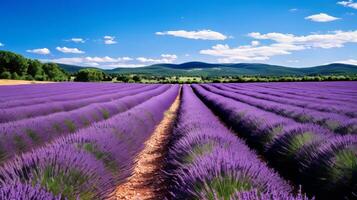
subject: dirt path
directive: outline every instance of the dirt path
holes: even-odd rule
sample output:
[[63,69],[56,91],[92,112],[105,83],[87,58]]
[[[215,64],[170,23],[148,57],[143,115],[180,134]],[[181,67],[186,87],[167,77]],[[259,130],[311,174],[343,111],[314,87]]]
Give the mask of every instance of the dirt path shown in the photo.
[[137,156],[137,163],[134,169],[133,175],[128,180],[128,181],[120,185],[116,190],[114,195],[111,199],[149,200],[158,199],[164,199],[165,193],[163,174],[161,170],[164,166],[163,165],[167,150],[167,144],[169,140],[168,138],[173,128],[173,125],[176,117],[180,102],[180,94],[176,99],[169,109],[165,114],[164,118],[156,128],[149,140],[145,142],[145,147],[141,153]]
[[0,85],[16,85],[31,84],[39,84],[52,83],[54,82],[44,81],[35,81],[19,80],[14,80],[4,79],[0,79]]

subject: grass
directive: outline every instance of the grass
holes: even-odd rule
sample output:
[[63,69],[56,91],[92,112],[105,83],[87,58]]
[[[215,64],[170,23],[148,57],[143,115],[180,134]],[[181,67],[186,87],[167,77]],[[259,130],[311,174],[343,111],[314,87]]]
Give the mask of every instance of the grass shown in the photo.
[[66,127],[67,127],[70,132],[74,132],[76,129],[76,127],[73,121],[69,120],[64,120],[64,123]]
[[207,153],[211,152],[213,148],[213,143],[211,142],[207,142],[209,143],[201,144],[196,144],[192,149],[192,151],[191,151],[183,157],[183,162],[187,164],[190,164],[194,162],[196,158]]
[[308,142],[312,140],[313,138],[313,133],[311,132],[306,132],[298,135],[296,135],[289,141],[288,150],[288,156],[295,154],[298,150]]
[[31,139],[34,143],[39,143],[41,138],[40,138],[36,132],[30,129],[27,129],[26,132],[27,134]]
[[69,170],[65,173],[61,171],[59,173],[54,171],[52,166],[47,166],[43,173],[38,175],[34,178],[32,183],[33,185],[40,184],[55,195],[61,194],[61,196],[66,198],[70,200],[75,200],[79,198],[84,200],[88,200],[92,199],[93,194],[89,191],[80,191],[80,187],[87,182],[88,178],[79,171],[75,169]]
[[232,195],[237,192],[242,191],[246,191],[252,189],[252,184],[251,184],[249,179],[245,178],[238,178],[229,176],[216,177],[215,178],[205,183],[204,184],[203,188],[199,188],[198,191],[203,191],[203,193],[207,199],[212,200],[218,199],[216,197],[220,199],[226,200],[230,200]]
[[118,173],[118,168],[114,160],[110,154],[109,153],[100,151],[96,146],[91,143],[83,143],[85,144],[80,144],[76,146],[80,148],[81,148],[95,156],[97,160],[99,160],[103,161],[103,162],[106,167],[107,168],[114,173]]
[[334,158],[334,165],[330,166],[329,174],[334,183],[345,180],[352,179],[353,175],[353,173],[357,171],[357,157],[354,151],[350,149],[345,149],[343,150],[342,150],[337,153],[336,154]]
[[102,115],[104,119],[108,119],[110,116],[109,110],[108,112],[107,110],[103,108],[101,111],[102,113]]
[[15,135],[14,138],[14,142],[17,150],[21,152],[23,152],[26,148],[26,144],[22,136],[18,135]]

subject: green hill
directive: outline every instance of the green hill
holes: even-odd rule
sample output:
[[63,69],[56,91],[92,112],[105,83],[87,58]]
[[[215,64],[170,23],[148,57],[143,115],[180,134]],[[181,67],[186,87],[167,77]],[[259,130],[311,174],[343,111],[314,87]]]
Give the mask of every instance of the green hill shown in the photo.
[[[229,76],[237,76],[242,75],[253,76],[274,76],[297,75],[353,75],[357,74],[357,66],[353,65],[341,64],[336,63],[327,65],[305,68],[295,68],[273,65],[254,63],[223,64],[215,64],[199,62],[187,62],[189,63],[177,64],[159,64],[136,68],[117,68],[109,70],[101,70],[108,73],[127,74],[138,74],[156,76],[206,76],[210,77]],[[74,73],[84,68],[93,68],[91,67],[84,67],[69,65],[59,64],[64,70],[70,73]]]
[[69,73],[73,73],[77,72],[82,69],[96,69],[101,70],[101,69],[93,67],[85,67],[73,65],[63,64],[57,63],[58,67],[59,66],[67,72]]

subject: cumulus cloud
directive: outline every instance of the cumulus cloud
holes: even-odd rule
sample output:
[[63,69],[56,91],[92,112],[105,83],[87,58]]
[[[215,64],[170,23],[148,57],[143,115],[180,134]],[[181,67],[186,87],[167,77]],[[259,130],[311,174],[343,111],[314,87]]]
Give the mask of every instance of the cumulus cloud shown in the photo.
[[272,33],[262,34],[257,32],[248,34],[248,36],[257,40],[269,40],[273,42],[273,44],[261,46],[255,42],[250,45],[240,46],[233,48],[227,45],[222,44],[214,45],[211,49],[201,50],[200,53],[205,55],[209,55],[219,57],[219,62],[249,61],[262,61],[267,60],[274,56],[285,55],[291,54],[292,52],[306,50],[306,49],[321,48],[326,49],[343,47],[347,43],[357,43],[357,31],[349,31],[345,32],[341,31],[336,31],[325,34],[314,34],[303,36],[296,36],[292,34],[276,33]]
[[347,1],[341,1],[337,3],[337,4],[341,5],[345,7],[354,8],[352,9],[357,9],[357,2],[352,1],[354,0],[351,0]]
[[156,32],[155,34],[158,35],[170,35],[172,36],[190,39],[213,40],[226,40],[228,37],[225,35],[221,33],[215,31],[209,30],[190,31],[183,30],[177,30],[175,31]]
[[314,34],[303,36],[296,36],[292,34],[276,33],[269,33],[265,34],[257,33],[251,33],[247,35],[253,38],[260,40],[270,40],[274,41],[278,43],[291,44],[303,46],[307,48],[322,48],[327,49],[332,48],[343,47],[345,43],[357,43],[357,30],[355,31],[336,31],[330,32],[326,34]]
[[26,52],[37,54],[45,55],[50,54],[50,50],[47,48],[38,48],[40,49],[36,49],[26,50]]
[[118,42],[116,40],[115,42],[115,37],[113,36],[104,36],[104,43],[108,45],[115,44]]
[[336,63],[340,63],[344,64],[357,65],[357,59],[347,59],[349,60],[344,60],[333,62]]
[[85,40],[82,38],[72,38],[67,41],[70,41],[76,43],[85,43]]
[[48,60],[43,60],[47,62],[52,62],[66,64],[74,65],[87,66],[97,67],[99,66],[103,68],[108,68],[121,67],[132,66],[132,64],[126,62],[131,61],[135,59],[128,57],[118,57],[116,58],[107,56],[101,57],[96,56],[92,57],[88,56],[86,57],[74,57],[66,58],[68,57]]
[[217,61],[227,63],[238,61],[238,60],[243,61],[263,61],[268,60],[271,56],[284,55],[291,54],[291,51],[296,51],[304,49],[304,47],[294,45],[290,44],[280,44],[276,43],[271,45],[265,46],[254,46],[250,45],[235,47],[237,48],[232,48],[228,45],[219,44],[214,46],[210,49],[200,51],[201,54],[209,55],[213,56],[222,57]]
[[140,67],[145,66],[149,64],[160,63],[171,63],[177,59],[177,55],[166,54],[162,54],[160,58],[156,59],[152,58],[140,57],[133,59],[135,58],[127,57],[112,57],[108,56],[100,57],[96,56],[92,57],[89,56],[85,57],[76,57],[64,58],[50,59],[44,60],[42,61],[48,62],[52,62],[66,64],[83,66],[87,66],[105,68],[128,67]]
[[0,42],[0,47],[4,46],[4,44]]
[[80,50],[77,48],[60,47],[56,47],[56,51],[57,50],[63,53],[69,53],[78,54],[82,54],[86,52]]
[[173,63],[177,58],[177,56],[176,55],[168,54],[163,54],[162,53],[161,58],[157,58],[157,59],[152,58],[140,57],[136,58],[136,60],[142,63],[152,63],[150,64],[157,63]]
[[258,41],[252,41],[251,44],[251,46],[259,46],[260,44],[260,42]]
[[329,22],[338,20],[341,19],[327,14],[325,13],[321,13],[319,14],[312,15],[304,18],[307,20],[310,20],[316,22]]

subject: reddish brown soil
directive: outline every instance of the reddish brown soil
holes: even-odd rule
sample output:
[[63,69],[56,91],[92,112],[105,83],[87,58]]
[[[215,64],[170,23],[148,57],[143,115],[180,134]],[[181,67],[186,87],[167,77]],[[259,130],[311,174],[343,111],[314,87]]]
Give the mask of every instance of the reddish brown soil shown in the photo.
[[125,182],[117,187],[115,193],[111,199],[119,199],[142,200],[164,199],[166,193],[165,186],[165,182],[162,170],[164,166],[164,159],[167,152],[167,144],[169,140],[169,136],[173,128],[173,126],[180,103],[179,95],[166,113],[164,118],[157,127],[149,139],[145,144],[145,147],[142,152],[138,155],[136,164],[134,168],[133,175]]

